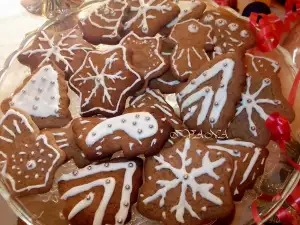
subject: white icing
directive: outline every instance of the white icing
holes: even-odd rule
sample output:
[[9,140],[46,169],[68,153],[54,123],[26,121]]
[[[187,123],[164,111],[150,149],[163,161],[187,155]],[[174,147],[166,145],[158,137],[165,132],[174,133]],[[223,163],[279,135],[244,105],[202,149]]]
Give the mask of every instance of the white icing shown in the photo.
[[26,164],[26,166],[28,170],[32,170],[32,169],[36,168],[37,165],[35,160],[29,160]]
[[234,192],[234,195],[238,195],[239,193],[238,189],[236,188]]
[[[229,183],[231,186],[233,182],[236,174],[237,172],[238,167],[237,164],[238,163],[236,159],[234,162],[234,170],[230,179],[230,183]],[[231,171],[230,169],[229,173]]]
[[261,165],[263,165],[265,161],[265,158],[263,158],[261,162]]
[[181,83],[177,80],[170,81],[166,81],[161,78],[158,78],[157,81],[159,81],[159,82],[169,86],[175,86]]
[[250,37],[249,36],[249,32],[247,30],[243,30],[240,32],[240,36],[244,38]]
[[229,149],[221,146],[213,145],[207,145],[207,148],[214,150],[226,152],[230,154],[231,156],[236,157],[240,157],[241,155],[240,151]]
[[227,24],[227,21],[224,19],[223,19],[219,18],[221,19],[216,19],[215,22],[215,24],[219,27],[223,26]]
[[186,168],[191,165],[192,161],[192,157],[187,159],[188,152],[191,148],[190,143],[190,139],[186,138],[183,151],[176,150],[176,154],[178,154],[181,160],[182,168],[176,168],[166,161],[162,155],[152,157],[159,163],[155,168],[157,171],[166,170],[174,174],[175,178],[172,180],[159,180],[156,182],[161,188],[152,195],[148,197],[143,200],[144,204],[147,204],[160,198],[159,205],[162,208],[165,204],[165,198],[168,191],[180,185],[181,192],[179,197],[178,204],[173,206],[171,209],[171,213],[175,212],[176,220],[181,223],[184,223],[184,214],[186,209],[189,212],[191,216],[200,220],[200,218],[193,209],[186,198],[186,193],[189,187],[192,192],[193,198],[196,199],[198,192],[201,197],[217,205],[222,205],[223,203],[221,199],[209,191],[214,187],[212,183],[204,183],[198,184],[196,180],[199,177],[203,175],[207,175],[211,177],[216,180],[219,180],[220,177],[213,171],[220,166],[225,162],[225,158],[218,159],[217,161],[211,162],[209,158],[209,152],[206,152],[202,160],[202,166],[198,168],[192,168],[190,172],[187,172]]
[[255,164],[261,153],[261,149],[259,148],[255,148],[254,151],[255,151],[248,166],[243,175],[243,178],[240,184],[242,184],[246,181],[252,170]]
[[[136,113],[130,113],[115,117],[107,119],[101,122],[94,127],[88,134],[85,141],[88,146],[91,146],[101,139],[105,137],[114,133],[115,131],[120,130],[124,131],[128,135],[133,139],[140,140],[153,136],[157,133],[158,129],[158,124],[154,116],[147,112],[138,112]],[[132,126],[133,122],[137,122],[136,126]],[[122,120],[126,120],[123,123]]]
[[188,27],[188,31],[192,33],[197,33],[199,31],[199,27],[198,26],[194,24],[190,24]]
[[246,161],[249,155],[249,153],[247,153],[244,158],[243,161],[244,163]]
[[231,31],[235,31],[238,30],[239,26],[238,24],[234,23],[230,23],[228,26]]
[[228,140],[217,140],[217,142],[215,143],[220,144],[230,145],[239,146],[251,148],[254,148],[255,146],[255,144],[250,142],[240,141],[232,139]]
[[246,55],[246,56],[251,58],[251,62],[253,67],[256,72],[258,72],[259,71],[255,62],[255,59],[261,59],[257,61],[260,63],[262,58],[264,60],[265,60],[271,63],[271,65],[273,68],[273,72],[276,73],[280,68],[279,63],[276,61],[266,57],[260,56],[255,56],[249,53],[244,54]]
[[204,22],[206,23],[214,20],[214,16],[210,14],[207,14],[204,18]]
[[[79,212],[88,207],[91,205],[94,199],[94,193],[92,192],[90,192],[85,199],[84,199],[77,203],[74,207],[70,212],[68,216],[68,220],[70,220],[79,213]],[[104,186],[104,196],[107,195],[106,190],[107,186],[103,183],[102,185]],[[106,206],[105,209],[103,206],[102,210],[105,210]],[[99,185],[99,182],[98,183]]]

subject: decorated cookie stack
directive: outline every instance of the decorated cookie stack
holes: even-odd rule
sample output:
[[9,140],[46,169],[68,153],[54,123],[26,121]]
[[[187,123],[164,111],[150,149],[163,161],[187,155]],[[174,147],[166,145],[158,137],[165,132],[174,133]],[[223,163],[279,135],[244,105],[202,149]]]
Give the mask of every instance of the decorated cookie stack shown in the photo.
[[[105,0],[78,14],[78,26],[61,34],[51,30],[41,31],[34,41],[18,55],[19,62],[30,67],[32,74],[0,105],[4,115],[0,123],[0,156],[2,167],[2,177],[13,195],[21,196],[48,192],[52,186],[56,169],[70,159],[80,168],[57,179],[59,193],[64,204],[64,217],[73,225],[124,224],[130,220],[132,205],[136,203],[136,208],[144,217],[170,225],[185,224],[203,225],[234,216],[234,201],[240,201],[247,189],[252,189],[257,178],[263,174],[268,152],[266,148],[270,140],[270,134],[264,123],[271,113],[279,112],[293,122],[294,112],[281,93],[281,85],[278,76],[280,65],[272,59],[252,53],[248,50],[255,46],[254,36],[246,21],[225,9],[206,10],[205,3],[194,1],[181,10],[172,0]],[[72,90],[79,98],[80,118],[72,118],[69,108],[70,101],[68,94]],[[165,93],[175,94],[178,105],[178,113],[167,103]],[[205,133],[227,133],[226,137],[212,134],[208,140]],[[97,50],[93,44],[105,44],[105,50]],[[116,152],[120,157],[112,157]]]

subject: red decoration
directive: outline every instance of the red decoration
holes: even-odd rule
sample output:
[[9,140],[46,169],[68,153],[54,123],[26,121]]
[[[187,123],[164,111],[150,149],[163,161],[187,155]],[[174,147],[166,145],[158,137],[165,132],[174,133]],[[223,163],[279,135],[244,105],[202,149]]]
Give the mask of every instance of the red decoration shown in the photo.
[[300,80],[300,70],[299,70],[294,80],[291,90],[289,94],[288,100],[291,105],[293,106],[295,102],[296,94],[297,96],[297,91],[299,86]]
[[287,0],[285,6],[285,25],[286,31],[289,31],[291,28],[291,23],[296,21],[300,19],[300,0]]
[[228,6],[228,2],[225,0],[214,0],[215,2],[221,6]]

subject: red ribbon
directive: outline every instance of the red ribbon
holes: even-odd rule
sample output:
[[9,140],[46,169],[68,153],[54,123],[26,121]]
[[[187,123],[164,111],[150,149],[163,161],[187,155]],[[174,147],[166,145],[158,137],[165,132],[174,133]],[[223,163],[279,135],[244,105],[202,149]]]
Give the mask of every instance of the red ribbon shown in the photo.
[[221,6],[228,6],[228,2],[225,0],[214,0],[215,2]]
[[285,25],[286,31],[289,31],[291,28],[291,23],[296,21],[296,20],[300,19],[300,0],[287,0],[285,6]]

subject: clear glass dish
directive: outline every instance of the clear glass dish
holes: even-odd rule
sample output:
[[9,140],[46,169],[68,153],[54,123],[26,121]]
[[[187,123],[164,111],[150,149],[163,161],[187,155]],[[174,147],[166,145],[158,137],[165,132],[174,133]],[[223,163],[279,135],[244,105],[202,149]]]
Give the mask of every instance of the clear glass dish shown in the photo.
[[[263,222],[272,217],[277,210],[283,203],[285,199],[290,193],[300,180],[300,172],[296,172],[286,161],[280,150],[276,144],[271,142],[268,147],[270,151],[270,155],[267,161],[265,172],[262,177],[258,179],[254,189],[247,191],[244,199],[240,202],[236,203],[236,215],[233,221],[232,225],[249,225],[255,223],[252,217],[250,206],[253,201],[260,193],[273,194],[280,192],[282,193],[282,198],[276,202],[268,203],[263,203],[259,205],[259,210],[265,218]],[[28,224],[57,225],[68,225],[68,221],[64,217],[62,213],[63,205],[59,197],[56,184],[53,185],[52,189],[49,193],[23,197],[19,198],[12,197],[9,193],[3,180],[0,180],[0,192],[14,212],[23,220]],[[16,58],[19,52],[27,46],[34,38],[39,31],[48,28],[54,29],[58,31],[64,30],[76,26],[76,18],[78,13],[82,12],[100,2],[98,1],[91,1],[74,10],[68,11],[63,14],[48,21],[36,31],[33,32],[24,39],[17,50],[12,53],[6,60],[2,71],[0,71],[0,101],[9,96],[30,72],[28,68],[20,64]],[[296,74],[297,69],[293,64],[292,58],[286,50],[280,46],[266,55],[271,58],[276,59],[281,65],[280,77],[282,82],[283,95],[287,96]],[[296,119],[292,125],[293,137],[300,142],[300,91],[295,102]],[[129,224],[149,225],[160,224],[147,219],[138,214],[134,208],[132,219]],[[78,116],[78,99],[74,93],[70,91],[70,97],[72,101],[70,108],[74,117]],[[77,167],[70,161],[57,170],[56,177],[64,173],[70,172]],[[206,1],[210,8],[215,8],[219,6],[208,0]],[[186,1],[180,1],[179,5],[184,8],[190,3]],[[172,97],[168,98],[172,106],[177,104]],[[300,154],[296,151],[293,157],[297,160]],[[231,9],[227,9],[239,16],[236,12]],[[98,48],[102,48],[101,44]]]

